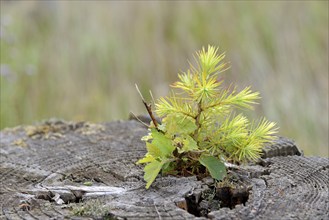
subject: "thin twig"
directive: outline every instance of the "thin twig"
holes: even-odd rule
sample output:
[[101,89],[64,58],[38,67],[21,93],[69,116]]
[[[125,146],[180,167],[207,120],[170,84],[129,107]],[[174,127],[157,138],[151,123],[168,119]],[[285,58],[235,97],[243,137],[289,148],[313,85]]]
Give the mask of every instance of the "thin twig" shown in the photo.
[[152,112],[151,105],[152,104],[147,104],[138,87],[136,83],[135,85],[137,90],[140,95],[140,96],[145,107],[148,112],[149,115],[152,120],[153,123],[156,129],[159,130],[158,128],[158,124]]
[[129,113],[134,116],[136,120],[137,120],[141,123],[148,128],[150,128],[148,127],[150,126],[145,123],[137,116],[132,112]]
[[162,220],[162,218],[154,202],[154,206],[159,218],[159,220]]
[[149,91],[150,95],[152,99],[153,104],[155,105],[155,100],[151,91],[150,89]]

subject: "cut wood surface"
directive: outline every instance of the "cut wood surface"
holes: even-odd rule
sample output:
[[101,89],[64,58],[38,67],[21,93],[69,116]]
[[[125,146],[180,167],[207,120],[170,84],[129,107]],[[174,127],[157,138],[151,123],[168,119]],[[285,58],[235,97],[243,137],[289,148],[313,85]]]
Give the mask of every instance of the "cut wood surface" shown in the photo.
[[198,210],[204,204],[200,195],[208,186],[209,179],[199,180],[195,177],[176,177],[170,176],[158,177],[149,190],[145,190],[145,183],[143,179],[143,168],[135,162],[146,153],[145,144],[139,139],[148,132],[142,125],[135,121],[120,121],[101,124],[64,122],[59,120],[51,120],[35,126],[22,126],[10,129],[6,129],[0,132],[1,180],[0,202],[1,206],[0,219],[197,219],[328,219],[329,213],[329,197],[328,193],[329,183],[329,159],[320,157],[288,156],[276,156],[264,159],[261,163],[240,167],[240,174],[245,176],[251,187],[248,200],[243,204],[238,205],[233,208],[219,208],[204,215]]

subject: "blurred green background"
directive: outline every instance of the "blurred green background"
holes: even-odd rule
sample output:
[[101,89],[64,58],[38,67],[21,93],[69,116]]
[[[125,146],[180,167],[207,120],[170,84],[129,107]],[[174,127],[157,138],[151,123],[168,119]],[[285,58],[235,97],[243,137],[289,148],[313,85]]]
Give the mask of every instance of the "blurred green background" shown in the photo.
[[280,134],[294,139],[307,155],[315,155],[328,156],[328,1],[220,1],[202,2],[170,1],[166,2],[72,1],[1,1],[1,124],[1,128],[33,123],[47,118],[54,117],[70,120],[86,120],[101,122],[127,118],[130,111],[138,114],[146,112],[135,89],[135,82],[146,95],[150,89],[155,97],[166,95],[169,89],[168,85],[177,80],[177,73],[188,68],[188,60],[193,60],[193,54],[203,46],[210,44],[218,46],[227,53],[227,60],[231,62],[231,68],[223,74],[227,84],[234,82],[241,89],[250,84],[254,91],[261,91],[262,101],[250,115],[254,117],[264,115],[269,119],[277,122],[280,128]]

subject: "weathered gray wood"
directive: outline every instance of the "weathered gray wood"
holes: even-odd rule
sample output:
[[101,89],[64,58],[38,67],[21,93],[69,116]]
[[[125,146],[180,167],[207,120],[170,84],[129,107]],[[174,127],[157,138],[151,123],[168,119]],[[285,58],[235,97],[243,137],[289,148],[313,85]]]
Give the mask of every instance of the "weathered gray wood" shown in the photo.
[[[147,133],[146,129],[136,121],[120,121],[103,124],[77,123],[71,123],[54,120],[37,126],[27,126],[4,130],[0,132],[0,154],[1,158],[0,175],[1,187],[0,194],[1,208],[0,219],[102,219],[106,218],[131,219],[191,219],[198,218],[185,210],[187,205],[185,197],[196,194],[206,187],[206,183],[193,177],[178,178],[174,177],[159,177],[149,190],[145,190],[142,168],[134,163],[145,154],[145,145],[139,138]],[[329,158],[294,156],[266,158],[263,166],[257,165],[241,167],[242,171],[248,176],[248,181],[252,186],[248,200],[245,205],[238,205],[234,209],[222,208],[216,211],[211,211],[207,217],[217,219],[327,219],[329,207],[328,189],[329,185]]]

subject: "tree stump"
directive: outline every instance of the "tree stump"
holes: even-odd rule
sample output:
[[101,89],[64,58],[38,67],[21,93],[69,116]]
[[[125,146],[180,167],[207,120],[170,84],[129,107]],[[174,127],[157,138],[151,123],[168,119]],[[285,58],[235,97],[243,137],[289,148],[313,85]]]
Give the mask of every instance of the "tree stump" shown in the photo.
[[[250,186],[246,201],[242,204],[229,208],[218,207],[215,211],[202,199],[205,191],[209,190],[209,178],[200,181],[195,177],[176,177],[170,176],[158,177],[149,190],[145,190],[145,183],[143,179],[143,170],[140,165],[136,165],[136,161],[146,153],[145,144],[139,139],[148,132],[142,125],[135,121],[122,121],[100,124],[66,122],[58,120],[51,120],[35,126],[21,126],[10,129],[6,129],[0,132],[1,180],[1,189],[0,193],[1,209],[0,219],[208,219],[328,219],[329,201],[328,191],[329,185],[329,159],[320,157],[286,156],[267,158],[262,163],[241,167]],[[204,213],[200,211],[208,208],[209,212]]]

